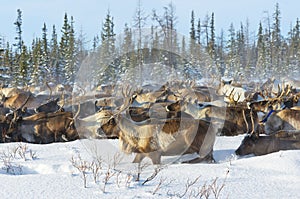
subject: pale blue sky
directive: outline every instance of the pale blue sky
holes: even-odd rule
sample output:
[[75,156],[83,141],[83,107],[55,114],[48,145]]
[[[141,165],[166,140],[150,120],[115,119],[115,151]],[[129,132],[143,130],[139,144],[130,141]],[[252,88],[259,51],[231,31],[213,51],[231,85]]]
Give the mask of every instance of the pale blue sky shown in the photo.
[[[102,22],[109,8],[116,24],[116,32],[120,33],[123,29],[126,21],[130,26],[137,6],[137,0],[9,0],[1,3],[0,12],[0,35],[5,37],[10,43],[14,43],[15,27],[13,24],[17,17],[16,9],[21,8],[23,16],[23,37],[26,43],[31,43],[32,39],[36,37],[41,37],[41,31],[44,21],[48,29],[48,37],[50,38],[53,23],[55,24],[58,32],[60,31],[63,20],[64,13],[67,12],[68,16],[73,16],[75,21],[75,28],[78,33],[81,28],[86,35],[87,39],[91,40],[96,35],[100,33]],[[296,19],[300,16],[300,0],[246,0],[248,1],[239,0],[172,0],[176,8],[176,12],[178,19],[177,30],[184,35],[188,35],[190,24],[190,19],[191,11],[194,10],[196,18],[204,19],[206,14],[215,13],[215,23],[217,31],[224,30],[226,36],[231,22],[237,30],[240,26],[240,22],[245,23],[246,19],[249,19],[251,31],[256,32],[260,20],[267,16],[266,10],[272,16],[277,1],[280,7],[282,20],[282,30],[285,35],[288,31],[291,24],[295,24]],[[171,2],[170,0],[141,0],[142,6],[146,13],[151,14],[152,9],[156,9],[159,13],[163,13],[163,7],[167,5]]]

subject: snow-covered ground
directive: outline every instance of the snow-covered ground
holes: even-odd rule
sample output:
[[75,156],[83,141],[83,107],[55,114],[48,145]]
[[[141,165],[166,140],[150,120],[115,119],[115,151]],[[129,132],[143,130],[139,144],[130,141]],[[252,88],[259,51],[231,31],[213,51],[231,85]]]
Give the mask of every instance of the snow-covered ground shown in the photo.
[[[130,163],[134,155],[120,155],[117,140],[81,140],[65,143],[56,143],[45,145],[18,143],[8,143],[0,144],[0,179],[1,185],[0,194],[1,198],[133,198],[201,198],[201,193],[205,199],[208,194],[210,198],[215,198],[214,191],[218,198],[294,198],[300,198],[300,150],[290,151],[282,151],[262,156],[235,157],[234,152],[243,138],[243,135],[234,137],[218,137],[215,144],[214,153],[216,164],[180,164],[175,157],[163,157],[163,164],[155,177],[143,185],[143,182],[153,174],[156,167],[145,164],[149,161],[145,159],[139,181],[134,181],[137,177],[137,165]],[[94,170],[100,168],[95,182],[92,175],[98,173],[90,169],[86,169],[86,189],[84,185],[83,171],[86,165],[90,166],[94,159]]]

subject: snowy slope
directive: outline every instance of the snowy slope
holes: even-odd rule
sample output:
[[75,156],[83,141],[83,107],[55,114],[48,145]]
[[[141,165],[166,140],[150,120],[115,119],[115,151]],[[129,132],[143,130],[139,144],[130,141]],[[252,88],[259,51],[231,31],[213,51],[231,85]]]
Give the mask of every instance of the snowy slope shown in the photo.
[[[171,164],[165,164],[154,179],[142,185],[145,180],[153,174],[154,167],[149,165],[141,171],[140,181],[136,182],[137,172],[137,165],[131,163],[133,155],[116,156],[119,150],[117,140],[79,140],[67,143],[56,143],[45,145],[40,145],[20,143],[6,143],[0,145],[1,168],[0,173],[0,180],[2,187],[0,191],[1,198],[200,198],[201,188],[208,191],[208,187],[220,192],[219,198],[300,198],[300,150],[294,151],[284,151],[257,157],[253,156],[237,157],[233,153],[243,139],[242,135],[234,137],[218,137],[215,144],[214,155],[217,162],[213,164],[181,164],[176,161],[176,157],[163,157],[163,163],[175,162]],[[84,188],[82,173],[72,165],[71,158],[77,161],[77,167],[80,163],[90,163],[95,159],[101,160],[101,168],[96,184],[93,179],[93,172],[87,171],[86,189]],[[104,179],[108,171],[113,174],[105,186]],[[216,198],[211,190],[209,198]],[[107,167],[114,168],[109,171]],[[190,187],[185,188],[190,182]]]

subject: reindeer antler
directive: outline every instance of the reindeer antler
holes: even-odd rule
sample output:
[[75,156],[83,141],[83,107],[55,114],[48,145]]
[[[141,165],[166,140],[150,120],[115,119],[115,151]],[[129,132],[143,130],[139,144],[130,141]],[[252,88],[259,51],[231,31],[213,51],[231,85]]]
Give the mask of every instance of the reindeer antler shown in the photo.
[[233,93],[234,89],[233,88],[228,97],[229,101],[230,104],[237,105],[239,100],[240,100],[241,94],[243,93],[237,93],[238,97],[235,101],[234,96],[235,93]]
[[117,115],[119,114],[125,110],[133,103],[132,92],[131,93],[132,88],[131,87],[130,89],[128,84],[126,87],[125,85],[125,91],[123,86],[122,88],[122,93],[124,100],[124,102],[122,106],[120,106],[119,111],[115,114],[113,115]]

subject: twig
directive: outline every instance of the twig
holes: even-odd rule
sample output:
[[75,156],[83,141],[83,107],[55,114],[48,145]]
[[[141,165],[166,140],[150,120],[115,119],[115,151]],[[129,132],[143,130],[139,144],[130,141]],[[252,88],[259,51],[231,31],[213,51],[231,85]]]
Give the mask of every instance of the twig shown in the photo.
[[163,168],[164,167],[159,166],[156,168],[155,169],[152,175],[145,180],[142,184],[143,185],[144,185],[148,182],[154,179]]

